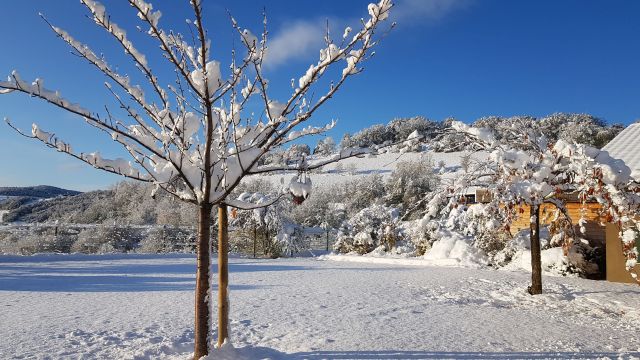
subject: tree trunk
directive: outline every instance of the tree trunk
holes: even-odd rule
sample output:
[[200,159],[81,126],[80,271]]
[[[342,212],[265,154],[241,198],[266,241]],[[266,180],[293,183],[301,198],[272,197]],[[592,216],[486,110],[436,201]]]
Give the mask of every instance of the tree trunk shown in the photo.
[[540,235],[539,231],[540,227],[539,205],[531,205],[530,209],[530,230],[531,252],[532,279],[532,283],[528,290],[531,295],[542,294],[542,285],[541,254]]
[[218,274],[219,278],[218,287],[218,348],[222,346],[228,337],[228,316],[229,312],[228,291],[228,217],[226,204],[222,204],[218,206],[218,222],[219,226],[218,235]]
[[204,356],[208,355],[210,312],[210,307],[208,302],[210,291],[209,277],[210,269],[210,236],[211,214],[212,206],[208,204],[203,204],[198,207],[198,222],[197,257],[196,287],[195,296],[195,338],[194,359],[198,359]]

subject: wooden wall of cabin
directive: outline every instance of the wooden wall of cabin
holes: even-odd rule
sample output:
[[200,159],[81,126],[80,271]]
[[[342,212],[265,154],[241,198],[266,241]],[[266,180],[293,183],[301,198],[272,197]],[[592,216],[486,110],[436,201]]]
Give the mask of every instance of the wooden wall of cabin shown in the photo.
[[[626,259],[623,253],[622,244],[619,234],[620,230],[617,225],[609,223],[606,226],[607,243],[606,248],[606,280],[612,282],[635,283],[637,282],[626,269]],[[640,276],[640,265],[636,265],[632,271],[638,276]]]
[[[604,224],[604,220],[599,214],[601,207],[598,203],[590,203],[584,204],[576,202],[571,202],[566,204],[567,211],[577,234],[580,234],[578,223],[584,210],[584,217],[587,221],[586,227],[586,232],[580,235],[588,240],[592,246],[600,246],[604,247],[606,243],[606,232]],[[517,215],[511,225],[511,233],[515,235],[518,231],[529,229],[530,225],[530,207],[527,205],[521,205],[516,210]],[[548,225],[553,221],[555,211],[558,209],[552,204],[546,203],[541,206],[541,224]]]

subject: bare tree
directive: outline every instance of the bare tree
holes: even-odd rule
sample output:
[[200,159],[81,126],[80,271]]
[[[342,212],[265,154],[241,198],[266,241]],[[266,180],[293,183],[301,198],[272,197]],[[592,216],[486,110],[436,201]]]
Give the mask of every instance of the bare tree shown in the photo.
[[[362,65],[373,54],[371,50],[378,42],[377,28],[387,18],[392,5],[390,0],[368,5],[368,17],[362,20],[359,29],[346,28],[339,41],[334,41],[327,30],[319,61],[311,65],[299,79],[291,82],[291,93],[285,101],[278,101],[271,96],[262,68],[268,48],[267,20],[264,16],[264,28],[259,38],[240,26],[233,17],[229,18],[244,50],[232,50],[228,71],[224,71],[219,62],[211,59],[212,52],[204,23],[201,0],[190,0],[194,18],[187,20],[191,37],[184,36],[178,32],[165,30],[160,24],[161,13],[145,0],[128,0],[147,33],[159,46],[161,53],[175,72],[175,85],[165,85],[152,69],[145,54],[136,48],[124,29],[114,22],[103,5],[93,0],[82,0],[97,25],[105,30],[123,49],[147,81],[145,85],[135,85],[130,77],[122,74],[100,54],[45,19],[53,31],[81,57],[107,77],[106,86],[122,116],[120,118],[107,104],[103,113],[87,109],[62,97],[59,92],[46,89],[41,78],[32,82],[24,81],[15,70],[7,80],[0,82],[0,94],[19,92],[45,101],[78,117],[119,143],[129,155],[129,159],[106,159],[98,153],[75,152],[71,145],[34,124],[29,135],[7,121],[10,126],[24,136],[39,140],[49,147],[69,155],[98,169],[141,181],[153,183],[181,200],[198,205],[198,227],[195,314],[195,359],[209,353],[210,241],[213,208],[217,208],[219,216],[219,330],[218,347],[228,338],[227,259],[227,205],[242,208],[256,206],[227,197],[244,177],[251,174],[285,170],[299,170],[299,166],[258,166],[259,161],[271,149],[291,142],[304,136],[321,133],[333,127],[334,123],[321,127],[303,126],[343,85],[347,79],[363,70]],[[346,150],[317,164],[304,164],[311,168],[359,154],[365,150]],[[245,110],[252,101],[263,110],[258,117]]]

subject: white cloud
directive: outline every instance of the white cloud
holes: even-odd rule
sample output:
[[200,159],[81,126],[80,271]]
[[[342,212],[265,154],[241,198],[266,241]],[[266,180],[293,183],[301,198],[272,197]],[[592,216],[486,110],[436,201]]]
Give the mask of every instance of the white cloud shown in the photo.
[[467,8],[472,2],[472,0],[397,0],[391,14],[392,18],[400,24],[411,24],[438,21],[456,11]]
[[320,19],[316,21],[297,21],[286,25],[278,31],[278,33],[268,41],[268,47],[265,61],[265,65],[272,68],[284,64],[293,59],[307,58],[314,52],[318,52],[324,42],[324,34],[327,28]]
[[[312,59],[313,54],[317,55],[324,44],[324,37],[326,30],[326,18],[317,18],[313,20],[300,20],[288,23],[278,30],[276,34],[268,40],[268,48],[265,60],[265,67],[275,68],[292,60]],[[391,17],[401,25],[416,25],[436,22],[456,11],[467,8],[474,0],[396,0]],[[358,24],[360,19],[346,19],[332,18],[330,22],[330,29],[334,36],[340,36],[346,24]]]

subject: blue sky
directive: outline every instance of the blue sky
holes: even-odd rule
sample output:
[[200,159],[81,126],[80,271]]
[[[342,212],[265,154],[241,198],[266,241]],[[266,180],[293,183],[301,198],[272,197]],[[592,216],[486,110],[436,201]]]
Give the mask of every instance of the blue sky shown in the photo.
[[[631,123],[640,117],[640,2],[632,0],[591,1],[587,0],[508,1],[504,0],[397,0],[394,16],[399,25],[383,41],[363,73],[352,79],[314,118],[315,125],[338,119],[338,126],[328,134],[338,140],[344,132],[351,132],[376,123],[385,123],[394,118],[421,115],[438,120],[451,116],[467,122],[489,115],[525,115],[541,116],[555,112],[587,112],[611,122]],[[0,3],[2,46],[0,57],[0,75],[4,77],[16,68],[25,79],[44,78],[47,87],[58,89],[69,99],[96,110],[111,102],[103,86],[104,79],[82,60],[70,54],[65,44],[54,36],[37,14],[42,11],[51,22],[102,52],[124,72],[135,74],[126,57],[105,34],[86,17],[87,11],[76,1],[47,1],[5,0]],[[338,38],[346,25],[357,26],[358,19],[366,15],[367,1],[204,1],[206,25],[213,39],[214,57],[227,64],[233,37],[225,9],[229,9],[244,27],[260,33],[262,9],[266,7],[274,54],[267,72],[274,90],[286,89],[292,77],[298,78],[317,57],[327,19]],[[122,178],[101,172],[16,134],[5,123],[0,126],[0,187],[46,184],[82,190],[107,187]],[[99,150],[111,158],[120,154],[113,143],[80,120],[28,97],[13,94],[0,96],[0,115],[27,129],[33,121],[62,136],[82,152]],[[167,74],[153,42],[134,29],[139,23],[125,1],[104,1],[115,21],[127,29],[140,49],[144,51],[161,74]],[[182,31],[190,9],[178,1],[156,1],[156,7],[163,11],[162,25]]]

